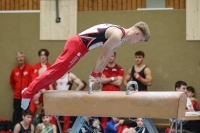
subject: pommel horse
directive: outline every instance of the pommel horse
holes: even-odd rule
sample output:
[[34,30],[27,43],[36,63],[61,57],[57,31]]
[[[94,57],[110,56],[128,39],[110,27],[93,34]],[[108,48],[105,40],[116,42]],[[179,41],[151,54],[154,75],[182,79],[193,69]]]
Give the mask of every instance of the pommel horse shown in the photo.
[[[174,119],[172,120],[182,119],[185,117],[185,113],[186,103],[187,98],[185,94],[181,92],[164,92],[166,91],[158,92],[138,92],[138,84],[134,81],[130,81],[127,86],[126,91],[101,91],[101,86],[98,87],[98,90],[92,90],[93,83],[89,84],[89,92],[79,91],[69,91],[63,90],[51,91],[45,92],[43,97],[44,103],[45,114],[49,115],[70,116],[79,116],[75,122],[69,133],[78,133],[82,125],[85,120],[86,116],[112,117],[138,117],[143,118],[144,123],[150,133],[158,133],[157,129],[153,123],[151,118],[168,119]],[[131,91],[130,87],[133,83],[135,86],[135,91]],[[177,126],[177,121],[175,121],[175,122]]]

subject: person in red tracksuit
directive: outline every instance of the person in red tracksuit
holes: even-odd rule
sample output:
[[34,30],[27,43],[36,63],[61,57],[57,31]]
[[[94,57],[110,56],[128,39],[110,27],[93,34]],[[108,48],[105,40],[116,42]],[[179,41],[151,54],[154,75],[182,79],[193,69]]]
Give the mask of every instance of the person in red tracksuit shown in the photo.
[[21,120],[22,122],[22,115],[21,100],[22,96],[21,95],[22,90],[30,84],[31,80],[31,66],[29,64],[25,63],[25,56],[23,52],[18,52],[16,56],[16,59],[18,63],[18,66],[13,69],[10,75],[10,84],[14,91],[13,109],[12,126],[13,129],[15,125],[15,124],[20,122]]
[[[103,74],[101,80],[102,85],[103,83],[102,91],[120,91],[120,85],[122,84],[124,73],[124,71],[122,67],[115,63],[116,56],[116,52],[114,52],[114,53],[110,58],[108,64],[104,69]],[[101,124],[105,131],[106,127],[106,123],[108,122],[108,117],[101,117]]]
[[[150,32],[148,27],[146,23],[142,22],[139,22],[127,29],[120,26],[112,24],[100,24],[92,27],[68,39],[66,43],[63,51],[61,55],[57,59],[54,64],[50,67],[42,74],[38,77],[26,88],[22,95],[23,96],[21,108],[25,109],[28,107],[30,100],[33,95],[37,93],[44,93],[44,91],[39,91],[45,86],[54,82],[61,77],[79,61],[81,57],[82,57],[89,51],[99,46],[103,46],[102,51],[97,61],[94,69],[90,76],[89,82],[94,82],[95,84],[99,84],[103,69],[104,69],[108,62],[110,57],[123,42],[123,41],[127,41],[131,44],[145,41],[146,42],[148,41],[150,36]],[[34,96],[37,102],[38,96]]]
[[[38,55],[40,58],[40,62],[39,62],[32,66],[34,67],[32,67],[31,80],[33,81],[40,75],[44,72],[47,71],[45,70],[51,66],[52,65],[48,63],[48,59],[49,53],[47,49],[41,49],[38,51]],[[43,101],[42,96],[40,96],[38,101],[34,102],[34,98],[33,100],[32,98],[29,106],[29,111],[30,109],[33,115],[32,118],[34,118],[39,104],[42,103],[42,107],[43,105]],[[52,85],[48,85],[43,88],[45,90],[49,90],[49,89],[53,90],[53,86]]]

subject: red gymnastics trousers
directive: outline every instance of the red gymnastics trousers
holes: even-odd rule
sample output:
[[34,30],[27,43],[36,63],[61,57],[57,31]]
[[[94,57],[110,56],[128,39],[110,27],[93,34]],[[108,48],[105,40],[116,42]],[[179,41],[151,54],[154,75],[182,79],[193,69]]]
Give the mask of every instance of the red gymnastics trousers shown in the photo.
[[[64,75],[67,71],[73,67],[80,59],[82,57],[88,52],[88,49],[82,41],[79,35],[77,35],[67,40],[63,51],[56,60],[54,64],[51,66],[44,72],[34,80],[31,83],[24,91],[22,94],[22,104],[22,108],[24,109],[28,108],[29,101],[32,97],[35,94],[43,88],[48,85],[54,82]],[[24,101],[28,100],[28,103],[24,102],[24,103],[23,103],[23,99]],[[24,106],[23,104],[25,103],[26,104]]]

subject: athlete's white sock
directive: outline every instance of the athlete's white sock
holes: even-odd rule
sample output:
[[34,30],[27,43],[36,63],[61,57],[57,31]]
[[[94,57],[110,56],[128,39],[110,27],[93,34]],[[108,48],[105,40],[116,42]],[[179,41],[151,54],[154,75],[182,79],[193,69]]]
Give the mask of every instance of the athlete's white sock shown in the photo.
[[30,99],[24,98],[22,98],[21,104],[21,108],[25,110],[27,109],[29,105]]
[[[26,98],[22,98],[21,104],[21,108],[25,110],[27,109],[29,105],[30,99]],[[23,92],[28,88],[26,88],[22,90],[21,94],[25,93]]]

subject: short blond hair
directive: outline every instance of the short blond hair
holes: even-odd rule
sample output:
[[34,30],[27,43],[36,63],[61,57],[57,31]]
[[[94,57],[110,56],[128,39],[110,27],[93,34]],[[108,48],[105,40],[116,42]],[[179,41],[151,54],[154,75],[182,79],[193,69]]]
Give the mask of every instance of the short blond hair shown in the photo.
[[138,28],[142,33],[144,36],[145,40],[143,41],[147,42],[149,40],[150,36],[150,31],[147,24],[144,22],[139,22],[135,24],[134,27]]

